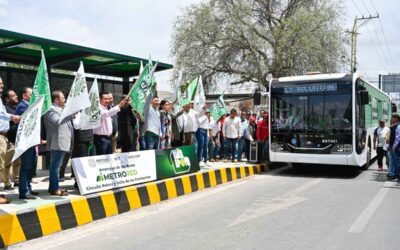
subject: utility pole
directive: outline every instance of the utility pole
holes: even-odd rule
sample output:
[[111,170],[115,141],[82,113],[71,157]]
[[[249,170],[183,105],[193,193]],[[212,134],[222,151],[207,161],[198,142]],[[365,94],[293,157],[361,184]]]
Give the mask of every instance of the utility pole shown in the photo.
[[[352,73],[356,72],[357,66],[357,59],[356,55],[357,47],[357,36],[359,33],[357,32],[360,27],[365,24],[372,19],[379,18],[379,14],[378,14],[374,16],[365,17],[363,16],[359,18],[356,15],[353,26],[352,31],[347,31],[347,33],[349,33],[352,35],[351,40],[351,71]],[[359,21],[362,21],[361,24],[358,24]]]

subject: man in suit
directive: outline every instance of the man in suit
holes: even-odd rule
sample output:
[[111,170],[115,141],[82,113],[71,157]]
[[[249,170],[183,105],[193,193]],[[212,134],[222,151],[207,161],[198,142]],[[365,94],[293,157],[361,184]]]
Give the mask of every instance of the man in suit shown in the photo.
[[[6,162],[4,176],[3,180],[4,184],[4,189],[9,190],[14,190],[11,184],[10,175],[10,171],[12,167],[14,187],[18,187],[19,182],[20,160],[18,157],[13,163],[9,162]],[[4,95],[6,112],[10,114],[15,114],[17,103],[18,105],[18,97],[14,90],[9,89]],[[7,134],[7,138],[14,148],[15,148],[16,135],[18,126],[19,125],[10,120],[10,128]]]
[[47,146],[50,151],[50,165],[49,192],[50,194],[59,196],[68,195],[68,192],[64,189],[59,188],[58,172],[61,165],[66,154],[70,152],[72,148],[74,135],[73,131],[72,120],[75,116],[73,115],[67,117],[59,124],[61,115],[65,104],[65,98],[63,93],[59,90],[56,90],[52,92],[51,96],[53,104],[45,114],[44,119],[47,135]]
[[[36,199],[34,195],[38,195],[39,193],[32,190],[31,183],[33,173],[36,169],[37,162],[37,158],[35,146],[33,146],[25,151],[20,157],[21,161],[20,173],[19,186],[19,199]],[[26,87],[22,90],[22,101],[17,105],[16,110],[16,115],[21,115],[27,110],[29,106],[29,102],[32,95],[32,88]]]
[[136,151],[136,148],[138,140],[138,131],[136,115],[133,111],[130,104],[120,109],[122,110],[118,114],[118,133],[119,143],[121,146],[121,152],[127,152]]

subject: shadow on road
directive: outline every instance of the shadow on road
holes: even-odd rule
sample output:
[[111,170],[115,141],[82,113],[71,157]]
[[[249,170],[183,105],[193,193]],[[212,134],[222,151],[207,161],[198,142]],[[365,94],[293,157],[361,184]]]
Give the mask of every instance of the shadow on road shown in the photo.
[[300,165],[282,164],[278,164],[274,163],[269,166],[270,171],[264,173],[268,175],[268,174],[277,176],[296,177],[323,178],[342,179],[353,179],[359,176],[363,172],[353,167],[346,166],[328,165],[304,164]]

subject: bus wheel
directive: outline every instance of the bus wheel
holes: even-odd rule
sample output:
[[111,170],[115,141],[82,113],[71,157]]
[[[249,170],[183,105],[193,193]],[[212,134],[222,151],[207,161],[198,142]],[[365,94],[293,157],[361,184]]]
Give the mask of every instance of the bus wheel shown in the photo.
[[365,164],[362,169],[364,170],[368,170],[369,166],[370,168],[371,158],[371,147],[367,147],[367,159]]

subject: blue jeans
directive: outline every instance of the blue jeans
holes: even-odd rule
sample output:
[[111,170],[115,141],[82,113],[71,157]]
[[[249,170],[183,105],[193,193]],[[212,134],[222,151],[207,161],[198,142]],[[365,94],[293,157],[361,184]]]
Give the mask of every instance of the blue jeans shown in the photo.
[[37,160],[35,147],[32,147],[28,149],[20,156],[21,161],[19,177],[19,198],[23,198],[30,194],[32,190],[31,183],[33,172],[32,170]]
[[196,133],[196,139],[198,143],[197,148],[197,153],[198,161],[201,161],[203,157],[205,162],[209,161],[208,160],[208,131],[205,129],[199,128]]
[[266,139],[263,143],[263,161],[268,161],[269,163],[269,139]]
[[146,150],[145,138],[146,137],[143,136],[139,137],[139,146],[141,151],[144,150]]
[[98,155],[102,155],[111,154],[112,152],[112,144],[111,137],[109,138],[102,136],[94,135],[94,142],[96,149],[96,154]]
[[398,160],[397,153],[393,153],[390,149],[387,153],[389,158],[389,176],[395,177],[395,173],[398,167]]
[[242,160],[242,157],[245,145],[245,138],[243,137],[241,137],[238,141],[237,157],[237,160],[240,161]]
[[58,175],[59,169],[67,152],[58,150],[51,150],[50,153],[50,158],[49,177],[49,190],[50,192],[55,191],[59,189],[59,180]]
[[237,145],[238,139],[236,138],[225,138],[226,142],[226,147],[227,151],[226,155],[227,159],[230,159],[234,161],[237,150]]
[[146,150],[157,149],[159,149],[160,141],[160,137],[158,135],[154,134],[146,133],[144,137],[145,140]]
[[218,137],[216,135],[214,138],[213,136],[213,141],[209,140],[209,158],[212,160],[216,160],[216,158],[220,148],[220,145],[216,142]]

